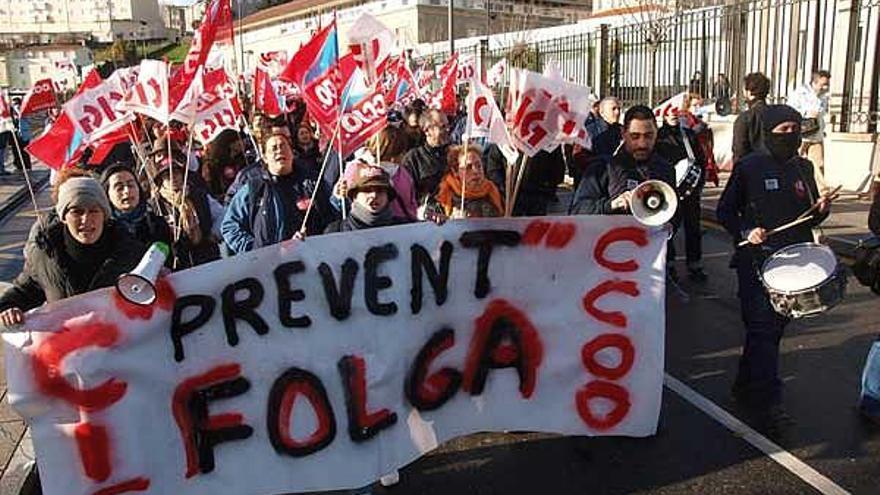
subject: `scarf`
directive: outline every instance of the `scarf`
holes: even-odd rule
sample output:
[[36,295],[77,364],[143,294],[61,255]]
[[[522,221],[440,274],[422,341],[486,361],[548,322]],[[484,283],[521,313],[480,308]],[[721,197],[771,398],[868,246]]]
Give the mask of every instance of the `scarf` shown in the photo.
[[147,211],[147,206],[146,201],[141,201],[135,209],[127,213],[113,208],[112,217],[116,223],[126,230],[130,235],[135,236],[137,228],[137,226],[144,217]]
[[66,226],[63,227],[64,241],[64,252],[71,261],[68,274],[70,286],[78,293],[82,293],[88,291],[96,273],[110,254],[109,225],[105,223],[102,235],[97,242],[89,245],[83,244],[73,238]]
[[[459,175],[451,172],[445,175],[440,185],[437,195],[437,200],[443,207],[447,216],[451,216],[455,205],[455,197],[461,198],[461,181]],[[475,187],[470,185],[465,186],[465,201],[483,199],[488,197],[489,201],[493,204],[499,213],[504,211],[500,194],[496,186],[489,180],[484,178],[479,185]]]
[[390,204],[378,212],[373,212],[357,202],[353,202],[351,207],[350,214],[352,225],[358,230],[388,225],[393,220]]

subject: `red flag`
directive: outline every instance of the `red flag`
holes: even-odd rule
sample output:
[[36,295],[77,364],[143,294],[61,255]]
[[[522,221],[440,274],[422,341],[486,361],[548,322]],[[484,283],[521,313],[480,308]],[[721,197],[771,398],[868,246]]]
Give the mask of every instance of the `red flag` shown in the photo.
[[280,74],[279,78],[297,85],[301,88],[304,88],[325,74],[339,61],[338,45],[336,25],[335,20],[321,30],[293,56],[285,69]]
[[340,132],[339,139],[342,150],[342,156],[348,156],[366,143],[367,140],[387,125],[385,98],[381,89],[375,84],[369,84],[363,71],[356,69],[348,81],[342,93],[342,100],[344,104],[339,127]]
[[89,159],[88,165],[98,165],[102,163],[117,145],[132,140],[136,140],[136,136],[132,136],[129,125],[105,136],[90,145],[94,152]]
[[269,75],[263,68],[257,67],[255,72],[254,93],[254,102],[256,110],[271,118],[276,117],[284,113],[276,91]]
[[173,74],[169,83],[170,93],[169,101],[172,109],[176,109],[178,103],[183,97],[195,77],[196,71],[199,66],[203,66],[216,39],[232,43],[233,22],[230,0],[211,0],[206,9],[201,24],[194,34],[189,52],[181,68]]
[[44,79],[36,83],[30,90],[25,97],[20,110],[20,116],[25,116],[34,113],[57,107],[57,101],[53,83],[51,79]]
[[86,147],[82,135],[74,121],[68,116],[67,112],[62,111],[59,117],[46,131],[27,146],[26,151],[36,158],[54,169],[59,170],[64,167],[76,163],[82,155]]
[[442,82],[442,86],[429,97],[429,107],[437,109],[449,115],[455,114],[458,107],[456,96],[457,75],[457,56],[454,56],[440,71]]
[[340,59],[337,65],[320,77],[313,81],[304,88],[303,97],[308,109],[309,113],[315,121],[327,135],[332,135],[335,131],[339,113],[339,108],[342,102],[342,88],[346,86],[357,68],[353,55],[349,54]]
[[76,91],[74,95],[78,95],[87,90],[96,87],[101,84],[102,80],[100,74],[96,69],[92,69],[87,75],[84,79],[82,83]]
[[397,64],[396,76],[389,91],[386,92],[386,104],[391,105],[395,103],[406,106],[419,97],[419,90],[414,77],[404,61],[402,61]]

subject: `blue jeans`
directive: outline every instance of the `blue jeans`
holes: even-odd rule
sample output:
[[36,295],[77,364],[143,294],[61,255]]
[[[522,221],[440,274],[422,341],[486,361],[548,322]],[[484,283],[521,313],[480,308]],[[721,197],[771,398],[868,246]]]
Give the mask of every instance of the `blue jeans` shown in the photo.
[[734,393],[747,404],[756,407],[764,408],[781,402],[782,392],[782,383],[779,377],[779,346],[783,331],[789,320],[775,312],[770,304],[769,297],[759,278],[751,256],[740,256],[736,266],[739,286],[738,293],[741,306],[741,314],[746,332],[744,346],[734,387]]
[[871,345],[863,371],[862,376],[862,382],[860,398],[860,408],[863,413],[874,418],[880,418],[880,338]]

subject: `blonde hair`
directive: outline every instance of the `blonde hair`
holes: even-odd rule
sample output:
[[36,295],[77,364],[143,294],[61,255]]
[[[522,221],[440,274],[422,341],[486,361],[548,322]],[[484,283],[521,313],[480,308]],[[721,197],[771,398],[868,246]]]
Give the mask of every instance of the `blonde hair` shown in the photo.
[[466,157],[469,153],[475,153],[479,158],[482,166],[482,150],[478,145],[470,144],[465,150],[463,145],[453,145],[448,148],[447,155],[447,166],[449,170],[457,173],[461,163],[462,156]]

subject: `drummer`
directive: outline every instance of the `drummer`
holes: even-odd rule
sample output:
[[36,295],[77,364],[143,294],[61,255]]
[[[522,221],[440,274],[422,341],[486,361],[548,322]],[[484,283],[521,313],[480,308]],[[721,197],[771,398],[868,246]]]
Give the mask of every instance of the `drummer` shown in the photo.
[[[736,163],[717,207],[717,217],[736,243],[746,239],[749,244],[736,250],[731,264],[737,272],[742,317],[746,331],[744,347],[732,393],[735,400],[753,414],[756,421],[762,424],[772,433],[792,421],[781,406],[782,385],[778,372],[780,338],[788,319],[774,312],[759,276],[763,261],[776,250],[797,243],[813,241],[812,230],[829,215],[830,197],[820,197],[814,179],[812,162],[797,155],[801,144],[800,114],[788,105],[773,105],[767,107],[763,117],[764,149],[752,152]],[[795,220],[814,205],[818,205],[812,212],[812,220],[769,236],[769,230]]]
[[[656,146],[657,153],[671,164],[675,165],[684,160],[689,160],[688,168],[696,168],[699,172],[698,180],[694,183],[686,184],[679,183],[678,192],[682,197],[679,204],[685,240],[686,264],[689,279],[695,282],[703,282],[707,280],[702,261],[701,192],[705,182],[707,159],[694,131],[682,125],[679,117],[680,109],[669,106],[663,112],[663,126],[659,128]],[[670,259],[675,259],[674,243],[669,243]],[[690,178],[695,176],[688,174]]]

